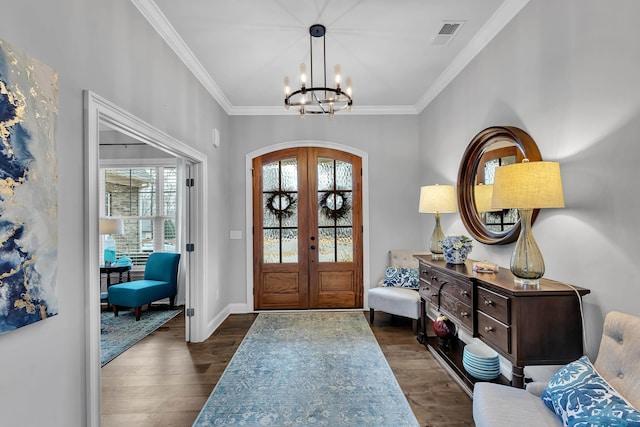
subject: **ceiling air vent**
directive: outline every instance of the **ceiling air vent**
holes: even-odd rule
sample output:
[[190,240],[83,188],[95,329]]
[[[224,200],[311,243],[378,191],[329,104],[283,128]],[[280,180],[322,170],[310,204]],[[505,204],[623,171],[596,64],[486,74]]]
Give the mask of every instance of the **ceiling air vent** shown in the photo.
[[437,34],[434,38],[432,42],[433,45],[441,45],[445,46],[449,44],[453,38],[458,32],[464,23],[464,21],[444,21],[440,29]]

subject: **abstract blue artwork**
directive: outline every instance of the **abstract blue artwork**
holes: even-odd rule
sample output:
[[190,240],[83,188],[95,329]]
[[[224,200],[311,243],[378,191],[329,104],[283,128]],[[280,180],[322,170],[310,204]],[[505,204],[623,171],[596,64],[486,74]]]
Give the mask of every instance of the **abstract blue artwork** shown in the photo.
[[58,314],[58,302],[55,290],[57,267],[57,211],[58,203],[56,145],[55,137],[57,114],[57,73],[46,65],[0,40],[0,335]]

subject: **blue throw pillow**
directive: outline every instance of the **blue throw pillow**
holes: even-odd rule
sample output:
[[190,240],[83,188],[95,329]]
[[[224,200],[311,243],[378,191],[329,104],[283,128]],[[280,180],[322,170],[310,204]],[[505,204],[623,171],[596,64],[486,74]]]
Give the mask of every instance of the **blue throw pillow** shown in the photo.
[[593,426],[640,427],[640,413],[626,402],[597,372],[587,357],[583,356],[578,360],[563,367],[554,375],[541,395],[543,402],[560,417],[565,426]]
[[385,277],[383,282],[383,286],[392,287],[417,288],[419,284],[418,269],[399,268],[390,267],[386,269]]

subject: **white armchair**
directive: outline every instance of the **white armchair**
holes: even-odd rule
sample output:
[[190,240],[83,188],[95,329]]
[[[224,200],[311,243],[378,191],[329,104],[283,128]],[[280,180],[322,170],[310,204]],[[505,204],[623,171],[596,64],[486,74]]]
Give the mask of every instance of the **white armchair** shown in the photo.
[[[413,330],[417,335],[418,329],[418,320],[420,317],[420,297],[417,288],[392,287],[384,286],[383,280],[380,280],[377,287],[369,289],[368,294],[368,303],[370,311],[370,323],[373,324],[375,310],[385,312],[392,315],[401,316],[413,319]],[[424,254],[425,250],[391,250],[389,253],[389,267],[417,269],[420,265],[413,255]]]

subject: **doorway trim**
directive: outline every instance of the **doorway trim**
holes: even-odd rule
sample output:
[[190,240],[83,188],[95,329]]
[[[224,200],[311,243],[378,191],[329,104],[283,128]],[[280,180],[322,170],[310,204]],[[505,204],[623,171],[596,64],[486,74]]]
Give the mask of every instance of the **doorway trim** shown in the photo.
[[86,342],[85,364],[86,368],[86,425],[97,426],[101,424],[100,322],[100,297],[99,280],[95,266],[99,266],[99,235],[98,231],[99,207],[99,143],[100,127],[102,123],[122,133],[179,158],[178,162],[185,161],[192,163],[192,175],[196,179],[195,196],[191,215],[193,219],[191,226],[193,242],[198,250],[191,255],[191,265],[189,273],[191,285],[185,290],[196,295],[186,295],[194,302],[195,314],[188,323],[192,323],[191,333],[195,340],[202,340],[201,335],[204,330],[204,279],[207,274],[207,265],[204,261],[207,255],[207,246],[200,236],[206,235],[206,225],[204,208],[207,204],[207,156],[190,147],[87,89],[84,93],[85,163],[85,204],[84,208],[85,226],[85,252],[87,257],[85,267],[85,284],[89,288],[85,290]]
[[358,156],[362,159],[362,214],[363,236],[363,308],[368,307],[367,290],[370,286],[369,220],[369,208],[368,153],[352,147],[328,141],[312,140],[296,140],[287,142],[278,143],[264,147],[246,154],[245,159],[245,200],[247,208],[245,212],[246,216],[245,221],[246,227],[245,231],[246,241],[246,282],[247,286],[246,293],[246,312],[255,312],[254,305],[253,284],[253,224],[252,169],[253,159],[268,153],[289,148],[312,147],[328,148],[349,153]]

